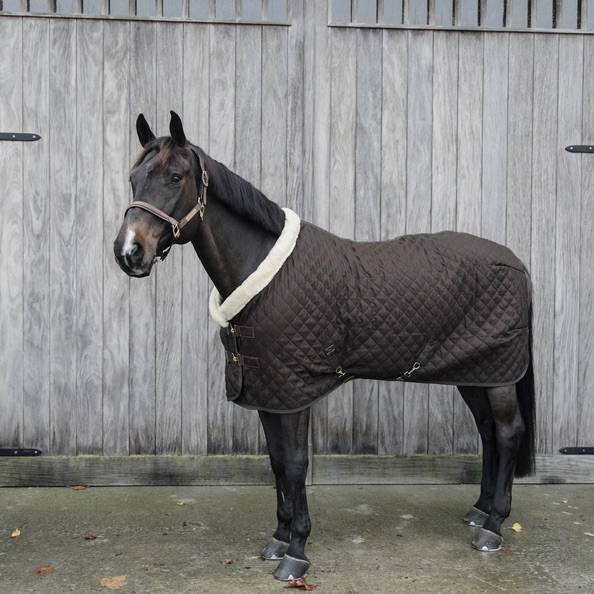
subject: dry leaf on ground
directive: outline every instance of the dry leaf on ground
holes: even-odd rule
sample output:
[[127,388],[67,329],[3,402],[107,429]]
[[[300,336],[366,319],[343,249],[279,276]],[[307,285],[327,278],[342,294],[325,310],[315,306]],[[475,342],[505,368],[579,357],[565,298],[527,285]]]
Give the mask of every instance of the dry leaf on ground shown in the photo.
[[127,576],[123,575],[119,576],[108,576],[101,578],[100,583],[103,587],[113,590],[121,589],[125,584],[127,580]]
[[35,566],[33,570],[33,573],[40,576],[47,576],[52,574],[56,571],[55,570],[54,566],[50,564],[42,564]]
[[307,583],[305,578],[302,577],[296,580],[289,580],[288,584],[286,587],[287,589],[291,588],[298,589],[306,591],[312,591],[318,588],[316,584]]
[[523,528],[521,524],[517,522],[513,524],[511,528],[514,532],[519,533],[523,532]]
[[72,485],[70,488],[75,491],[82,491],[87,489],[89,487],[86,485]]
[[226,559],[222,562],[226,565],[229,565],[234,563],[234,560],[232,559]]
[[21,534],[21,530],[18,528],[17,528],[11,532],[10,537],[12,538],[16,538],[20,536]]
[[94,532],[90,531],[87,531],[82,535],[85,540],[94,540],[98,537],[97,536]]

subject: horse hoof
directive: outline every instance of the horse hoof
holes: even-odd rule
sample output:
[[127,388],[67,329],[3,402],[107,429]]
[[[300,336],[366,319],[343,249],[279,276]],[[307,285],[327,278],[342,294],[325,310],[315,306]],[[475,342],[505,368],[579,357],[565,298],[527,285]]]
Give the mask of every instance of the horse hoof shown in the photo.
[[502,547],[503,539],[500,535],[480,527],[472,541],[472,547],[477,550],[483,552],[494,552],[499,551]]
[[473,506],[470,511],[466,514],[463,521],[471,527],[482,527],[488,517],[487,513]]
[[306,576],[310,565],[309,561],[289,556],[285,554],[285,555],[273,573],[274,577],[278,580],[283,581],[295,580]]
[[281,560],[284,556],[289,547],[289,543],[281,541],[273,537],[269,541],[263,548],[261,551],[261,557],[265,560]]

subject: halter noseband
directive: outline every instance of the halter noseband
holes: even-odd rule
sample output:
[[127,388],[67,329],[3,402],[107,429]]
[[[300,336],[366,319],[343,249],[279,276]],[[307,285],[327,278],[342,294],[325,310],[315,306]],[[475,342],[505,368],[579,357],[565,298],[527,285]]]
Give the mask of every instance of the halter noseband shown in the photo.
[[[139,208],[148,212],[171,225],[173,236],[175,240],[179,239],[182,229],[198,214],[202,222],[207,202],[207,190],[209,182],[209,177],[204,165],[204,160],[198,151],[191,149],[198,158],[201,170],[201,186],[198,193],[197,200],[197,204],[183,217],[179,221],[158,208],[144,201],[132,201],[126,208],[124,215],[132,208]],[[162,251],[168,252],[171,246]]]

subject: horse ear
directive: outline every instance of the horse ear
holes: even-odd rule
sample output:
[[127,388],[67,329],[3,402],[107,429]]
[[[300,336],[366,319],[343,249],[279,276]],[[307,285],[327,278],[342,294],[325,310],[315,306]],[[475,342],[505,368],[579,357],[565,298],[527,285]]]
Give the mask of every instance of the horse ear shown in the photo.
[[182,123],[180,117],[173,111],[171,111],[170,129],[170,133],[171,137],[178,146],[185,146],[187,142]]
[[138,115],[136,123],[136,128],[138,136],[140,142],[143,147],[147,145],[150,142],[155,139],[155,136],[151,130],[149,125],[146,120],[142,113]]

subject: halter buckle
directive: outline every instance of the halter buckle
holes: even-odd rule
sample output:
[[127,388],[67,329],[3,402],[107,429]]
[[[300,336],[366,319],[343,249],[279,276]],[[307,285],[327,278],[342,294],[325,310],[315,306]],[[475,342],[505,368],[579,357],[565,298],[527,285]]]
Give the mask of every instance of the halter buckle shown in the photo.
[[208,187],[209,181],[209,179],[207,171],[204,168],[202,171],[202,183],[204,187]]
[[178,223],[172,223],[172,230],[174,238],[177,239],[180,237],[180,229]]

